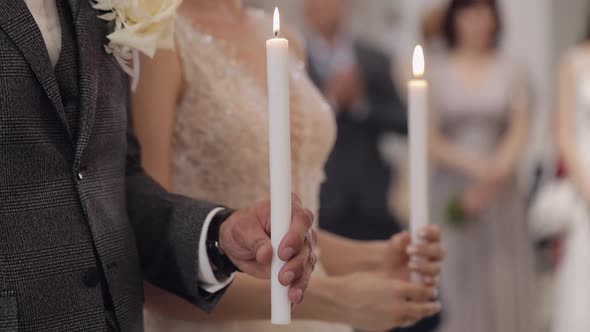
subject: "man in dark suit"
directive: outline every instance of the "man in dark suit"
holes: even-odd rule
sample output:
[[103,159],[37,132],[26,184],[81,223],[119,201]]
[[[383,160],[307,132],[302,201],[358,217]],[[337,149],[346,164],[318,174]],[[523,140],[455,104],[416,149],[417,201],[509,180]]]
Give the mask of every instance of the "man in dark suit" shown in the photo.
[[[268,277],[272,252],[268,234],[269,204],[265,203],[246,209],[235,211],[168,193],[145,174],[141,167],[139,145],[130,129],[128,85],[125,75],[112,57],[104,51],[108,27],[88,0],[44,0],[41,7],[22,0],[0,0],[0,331],[142,331],[143,279],[177,295],[205,310],[211,310],[222,294],[218,284],[226,285],[237,268],[258,277]],[[287,262],[280,279],[286,285],[291,284],[290,299],[296,304],[312,270],[314,240],[310,230],[312,218],[295,197],[291,229],[278,250],[280,257]],[[291,272],[298,277],[292,283],[286,282]],[[209,276],[199,276],[207,269]]]
[[310,76],[331,103],[336,113],[338,132],[336,144],[326,167],[327,183],[322,187],[320,218],[321,227],[347,237],[364,240],[387,239],[400,228],[387,208],[386,198],[392,172],[381,157],[378,146],[379,140],[383,134],[391,132],[405,134],[407,130],[406,114],[400,98],[392,82],[390,60],[381,52],[353,39],[343,32],[346,9],[345,0],[328,0],[324,1],[306,1],[306,16],[310,31],[307,36],[308,66]]
[[[388,209],[387,198],[393,171],[383,160],[379,150],[379,140],[386,133],[407,134],[407,119],[404,106],[392,80],[391,61],[385,54],[352,38],[343,31],[348,9],[346,0],[308,0],[303,4],[309,30],[307,35],[308,71],[311,78],[324,94],[335,110],[338,129],[336,144],[326,165],[327,181],[322,187],[319,220],[321,228],[336,234],[358,240],[385,240],[401,230],[397,220]],[[431,331],[439,323],[436,317],[421,322],[409,331]]]

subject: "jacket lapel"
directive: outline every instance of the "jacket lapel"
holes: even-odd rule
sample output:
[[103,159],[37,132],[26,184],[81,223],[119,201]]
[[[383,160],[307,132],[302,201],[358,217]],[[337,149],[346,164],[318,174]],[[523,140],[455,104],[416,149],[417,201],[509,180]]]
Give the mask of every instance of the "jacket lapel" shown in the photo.
[[69,0],[75,22],[74,22],[78,46],[79,61],[80,69],[80,121],[79,132],[76,150],[76,161],[79,162],[81,156],[88,144],[93,127],[98,91],[99,77],[100,57],[103,56],[105,39],[101,29],[99,29],[100,24],[106,24],[98,18],[98,13],[93,9],[89,0]]
[[[86,1],[86,0],[68,0],[68,1],[72,15],[73,18],[77,18],[79,13],[80,7],[80,1]],[[91,1],[92,0],[88,0],[87,1]]]
[[73,141],[72,136],[67,121],[58,85],[43,37],[33,17],[24,1],[20,0],[0,0],[0,27],[13,42],[22,54],[44,90],[67,132],[70,140]]

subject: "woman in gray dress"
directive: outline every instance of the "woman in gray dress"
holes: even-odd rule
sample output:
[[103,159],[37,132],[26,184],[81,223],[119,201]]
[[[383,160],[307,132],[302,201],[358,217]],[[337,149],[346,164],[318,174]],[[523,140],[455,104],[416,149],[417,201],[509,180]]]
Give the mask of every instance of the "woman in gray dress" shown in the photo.
[[516,186],[515,175],[519,160],[525,147],[529,120],[529,99],[522,73],[513,63],[499,52],[497,47],[501,28],[499,13],[495,0],[452,0],[446,16],[444,26],[444,35],[448,48],[447,54],[434,61],[432,67],[432,84],[433,100],[431,144],[435,164],[432,192],[433,213],[444,229],[448,254],[443,273],[442,292],[447,307],[442,332],[527,332],[532,330],[530,303],[534,274],[532,246],[528,240],[524,214],[524,200]]

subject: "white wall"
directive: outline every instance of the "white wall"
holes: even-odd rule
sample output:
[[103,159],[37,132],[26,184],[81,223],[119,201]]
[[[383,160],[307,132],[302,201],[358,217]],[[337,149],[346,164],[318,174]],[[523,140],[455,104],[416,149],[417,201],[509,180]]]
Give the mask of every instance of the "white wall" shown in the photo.
[[590,12],[590,1],[586,0],[553,0],[551,9],[555,18],[554,49],[559,51],[569,47],[579,41],[587,31],[588,25],[587,19],[588,20]]
[[532,132],[527,156],[525,156],[525,174],[532,175],[531,169],[534,163],[541,159],[551,164],[552,150],[552,141],[549,126],[549,120],[552,112],[554,83],[554,70],[555,54],[553,42],[554,24],[554,18],[552,14],[552,6],[553,0],[503,0],[503,7],[506,29],[505,49],[520,63],[526,66],[532,86],[534,95]]

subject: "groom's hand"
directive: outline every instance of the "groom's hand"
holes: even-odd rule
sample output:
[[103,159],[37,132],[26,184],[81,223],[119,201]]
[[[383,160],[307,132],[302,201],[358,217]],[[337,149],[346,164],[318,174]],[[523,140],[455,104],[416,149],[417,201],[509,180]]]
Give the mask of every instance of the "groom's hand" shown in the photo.
[[[222,249],[232,262],[242,271],[255,277],[269,279],[272,254],[272,247],[270,239],[270,202],[264,202],[249,208],[239,210],[234,213],[220,226],[220,242]],[[312,212],[304,208],[300,199],[294,193],[292,201],[292,219],[289,231],[282,241],[278,250],[279,258],[287,262],[279,274],[279,282],[285,286],[290,286],[289,295],[291,302],[297,304],[301,302],[312,272],[317,261],[315,250],[317,240],[317,236],[312,227],[314,217]]]

